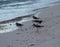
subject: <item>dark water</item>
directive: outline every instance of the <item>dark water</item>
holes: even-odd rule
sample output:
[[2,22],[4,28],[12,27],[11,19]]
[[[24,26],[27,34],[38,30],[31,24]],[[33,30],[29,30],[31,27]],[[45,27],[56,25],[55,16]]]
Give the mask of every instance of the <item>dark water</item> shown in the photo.
[[5,4],[7,4],[16,2],[20,2],[31,1],[29,0],[4,0],[6,1],[2,0],[0,1],[0,5]]

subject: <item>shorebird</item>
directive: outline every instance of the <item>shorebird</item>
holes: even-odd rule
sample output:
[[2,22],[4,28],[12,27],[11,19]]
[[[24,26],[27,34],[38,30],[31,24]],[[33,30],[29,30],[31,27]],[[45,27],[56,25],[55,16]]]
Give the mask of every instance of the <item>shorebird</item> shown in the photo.
[[45,26],[37,25],[39,24],[34,24],[31,26],[38,28],[44,27]]
[[35,26],[37,30],[35,31],[39,32],[38,29],[38,28],[45,27],[37,24],[34,24],[32,25],[34,29]]
[[16,24],[17,27],[21,27],[21,31],[22,29],[23,24],[20,23],[16,23]]
[[33,20],[33,22],[40,23],[40,24],[44,21],[40,20]]
[[33,19],[40,19],[37,17],[33,16]]
[[24,25],[20,23],[16,23],[16,26],[20,26],[20,27]]

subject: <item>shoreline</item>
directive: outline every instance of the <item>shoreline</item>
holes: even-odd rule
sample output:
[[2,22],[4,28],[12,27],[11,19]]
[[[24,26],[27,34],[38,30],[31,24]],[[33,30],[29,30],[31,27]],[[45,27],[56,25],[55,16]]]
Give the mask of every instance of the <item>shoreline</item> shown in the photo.
[[10,23],[11,22],[20,21],[24,19],[24,18],[31,17],[32,13],[31,15],[21,16],[22,17],[17,17],[13,19],[4,21],[1,21],[0,24]]

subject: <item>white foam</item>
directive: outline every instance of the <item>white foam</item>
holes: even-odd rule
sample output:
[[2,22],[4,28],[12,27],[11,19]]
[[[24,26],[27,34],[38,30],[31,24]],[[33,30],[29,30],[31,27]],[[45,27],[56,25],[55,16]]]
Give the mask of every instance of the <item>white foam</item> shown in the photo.
[[[18,29],[18,28],[15,23],[17,22],[11,22],[13,23],[11,23],[1,24],[1,26],[6,26],[2,28],[4,29],[2,30],[0,30],[0,33],[6,33],[11,32],[17,29]],[[28,17],[30,18],[24,18],[23,20],[19,21],[18,22],[19,23],[21,23],[26,22],[32,20],[32,18]],[[30,20],[28,20],[28,19],[29,19]],[[10,24],[11,24],[11,25],[10,26]]]

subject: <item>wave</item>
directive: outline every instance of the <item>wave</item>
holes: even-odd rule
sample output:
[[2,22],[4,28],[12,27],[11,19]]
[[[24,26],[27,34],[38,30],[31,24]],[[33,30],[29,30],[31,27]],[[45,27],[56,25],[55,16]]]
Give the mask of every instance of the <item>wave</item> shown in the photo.
[[32,4],[32,1],[27,1],[25,2],[17,2],[6,4],[0,5],[0,8],[11,7],[13,7],[25,5],[29,4],[27,5]]
[[15,17],[15,18],[3,21],[0,22],[0,24],[5,24],[10,22],[14,22],[19,21],[25,18],[31,17],[31,16],[35,14],[29,14],[31,15],[27,15],[19,17]]
[[0,0],[0,5],[5,4],[7,4],[17,2],[24,2],[29,0]]
[[[55,4],[52,2],[60,2],[57,0],[56,1],[52,1],[48,3],[40,2],[42,3],[38,2],[35,2],[32,4],[32,1],[21,2],[17,3],[18,2],[14,3],[11,3],[6,5],[2,5],[2,9],[0,9],[1,13],[0,11],[0,15],[3,15],[1,16],[0,17],[1,17],[0,21],[3,21],[5,18],[5,20],[12,19],[16,17],[18,17],[23,16],[27,14],[31,14],[33,11],[34,10],[38,10],[36,9],[40,8],[38,9],[46,7],[50,5],[51,3]],[[31,4],[29,4],[30,2]],[[39,0],[37,0],[37,1],[38,1]],[[47,2],[48,2],[48,1],[47,0]],[[13,8],[13,6],[14,6],[14,7]],[[8,17],[8,18],[7,19],[7,17]]]

